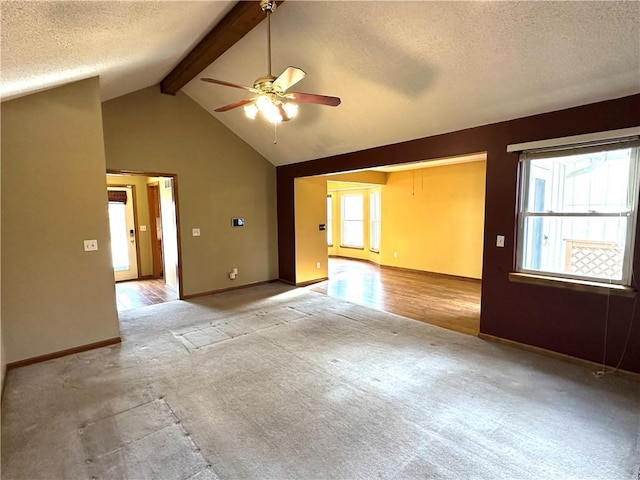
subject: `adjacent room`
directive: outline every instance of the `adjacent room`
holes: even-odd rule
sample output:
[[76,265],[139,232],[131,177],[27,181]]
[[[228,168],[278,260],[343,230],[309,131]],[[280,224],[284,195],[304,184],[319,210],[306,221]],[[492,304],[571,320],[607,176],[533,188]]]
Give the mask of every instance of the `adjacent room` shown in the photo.
[[245,479],[637,479],[640,471],[640,311],[638,307],[640,147],[640,2],[595,2],[155,1],[83,2],[0,1],[1,302],[0,306],[1,408],[0,478]]
[[[327,263],[328,279],[314,286],[313,290],[364,305],[476,336],[479,330],[482,264],[486,154],[468,156],[381,167],[357,172],[329,175],[296,180],[296,210],[307,213],[311,205],[320,203],[320,195],[326,196],[326,225],[327,243],[327,259],[320,248],[307,251],[308,259],[318,268]],[[301,221],[296,231],[297,249],[305,250],[304,244],[311,238],[305,228],[310,228]],[[308,186],[326,181],[326,193]],[[296,262],[299,267],[310,262],[298,256]],[[312,267],[308,273],[316,284],[317,278]]]
[[116,285],[116,297],[118,311],[179,299],[179,279],[178,262],[180,245],[177,236],[176,196],[175,179],[171,176],[155,176],[109,173],[106,177],[107,181],[111,255]]

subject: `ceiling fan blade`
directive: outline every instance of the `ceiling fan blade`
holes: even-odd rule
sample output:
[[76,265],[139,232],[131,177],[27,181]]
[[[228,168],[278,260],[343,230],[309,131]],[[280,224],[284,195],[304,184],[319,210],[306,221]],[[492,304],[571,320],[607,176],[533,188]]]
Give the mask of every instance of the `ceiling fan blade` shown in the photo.
[[286,90],[300,81],[306,76],[306,73],[302,70],[296,67],[289,66],[280,76],[273,81],[272,85],[277,88],[284,92]]
[[236,108],[246,105],[254,101],[255,101],[256,97],[251,97],[253,98],[249,98],[237,101],[232,103],[216,109],[215,112],[225,112],[230,110]]
[[320,95],[316,94],[312,94],[299,92],[289,92],[285,97],[292,100],[302,102],[318,104],[329,106],[337,106],[341,104],[341,99],[337,97]]
[[209,78],[201,78],[201,80],[207,82],[236,88],[245,90],[250,91],[255,93],[256,91],[254,88],[246,86],[236,84],[220,80],[213,79]]

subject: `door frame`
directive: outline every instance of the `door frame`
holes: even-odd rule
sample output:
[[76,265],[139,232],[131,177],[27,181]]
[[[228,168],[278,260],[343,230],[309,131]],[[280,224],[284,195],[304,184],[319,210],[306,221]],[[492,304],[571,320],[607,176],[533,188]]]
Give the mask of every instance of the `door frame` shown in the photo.
[[176,226],[177,253],[178,257],[177,262],[178,286],[178,294],[180,300],[184,299],[183,288],[182,259],[181,237],[180,220],[179,195],[178,184],[178,175],[174,173],[169,173],[142,171],[122,169],[107,169],[105,174],[138,176],[151,177],[166,177],[172,179],[173,193],[174,197]]
[[107,190],[110,188],[130,188],[131,190],[133,212],[134,234],[135,247],[136,255],[137,275],[136,279],[139,280],[141,279],[141,263],[140,254],[138,224],[137,204],[136,189],[135,185],[119,184],[107,184]]
[[[161,278],[164,274],[164,267],[162,245],[158,245],[157,223],[156,218],[151,212],[155,213],[156,207],[160,213],[159,182],[153,182],[146,184],[149,213],[149,224],[151,240],[152,266],[152,276],[154,279]],[[151,191],[155,191],[155,193],[152,197]]]

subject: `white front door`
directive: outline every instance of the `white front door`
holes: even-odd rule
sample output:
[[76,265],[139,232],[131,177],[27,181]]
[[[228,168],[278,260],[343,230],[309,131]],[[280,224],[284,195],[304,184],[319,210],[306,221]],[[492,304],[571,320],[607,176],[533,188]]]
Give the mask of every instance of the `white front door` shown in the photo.
[[109,210],[109,215],[111,239],[111,249],[115,280],[118,281],[129,280],[138,278],[136,247],[136,240],[135,231],[133,197],[131,187],[109,187],[108,190],[113,191],[122,191],[126,192],[126,203],[118,202],[109,202],[108,206]]

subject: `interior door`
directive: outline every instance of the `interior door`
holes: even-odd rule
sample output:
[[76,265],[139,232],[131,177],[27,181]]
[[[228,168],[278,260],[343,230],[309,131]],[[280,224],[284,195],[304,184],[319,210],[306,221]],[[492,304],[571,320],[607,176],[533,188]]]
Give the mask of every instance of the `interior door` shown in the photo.
[[112,192],[124,192],[125,195],[120,194],[117,198],[113,195],[109,196],[118,200],[116,201],[109,201],[109,216],[111,239],[111,249],[115,280],[118,281],[137,279],[138,275],[136,245],[136,228],[134,218],[134,199],[132,194],[131,187],[109,187],[108,190]]

